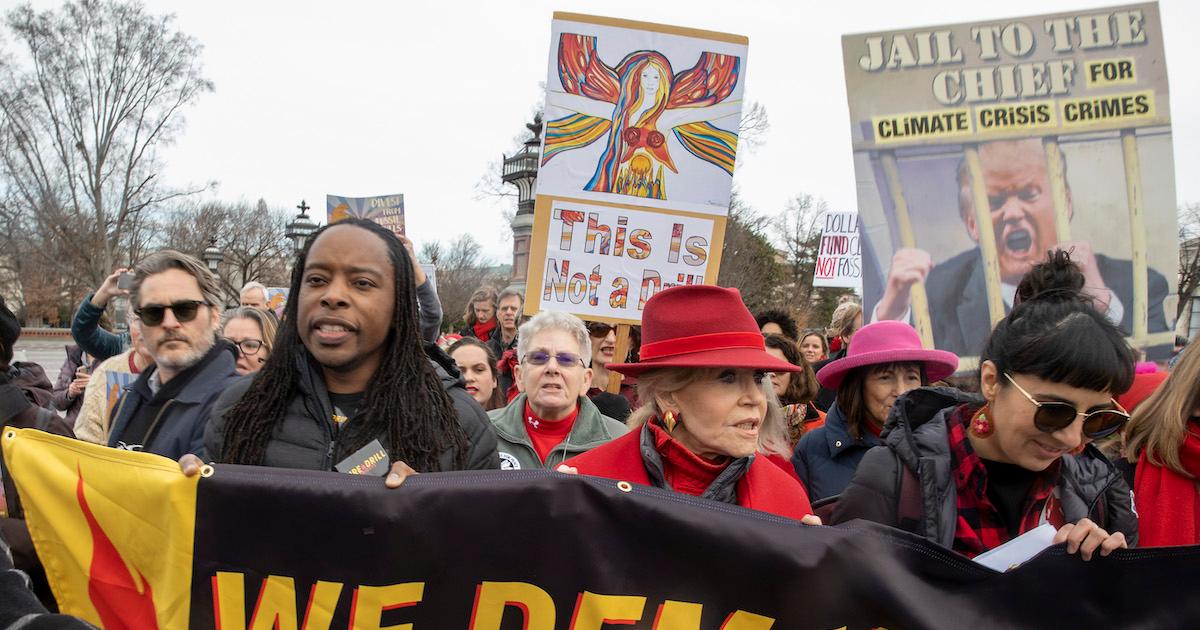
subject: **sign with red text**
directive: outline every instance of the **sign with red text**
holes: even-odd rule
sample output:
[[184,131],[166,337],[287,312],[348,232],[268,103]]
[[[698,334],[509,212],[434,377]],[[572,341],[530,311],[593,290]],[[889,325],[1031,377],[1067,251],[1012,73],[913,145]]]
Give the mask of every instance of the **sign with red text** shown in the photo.
[[546,121],[538,175],[525,311],[562,310],[588,319],[637,324],[646,300],[660,289],[686,284],[712,284],[716,281],[735,164],[748,41],[744,36],[576,14],[556,13],[552,24],[545,107]]
[[861,258],[858,225],[858,214],[853,212],[826,212],[822,218],[823,228],[813,280],[813,287],[836,287],[861,289]]

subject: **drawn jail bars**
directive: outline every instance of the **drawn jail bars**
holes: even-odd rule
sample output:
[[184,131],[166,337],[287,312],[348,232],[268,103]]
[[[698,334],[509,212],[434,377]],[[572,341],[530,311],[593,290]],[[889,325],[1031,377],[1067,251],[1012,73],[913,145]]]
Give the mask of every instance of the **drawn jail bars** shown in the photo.
[[[1130,239],[1132,255],[1132,304],[1125,307],[1132,309],[1132,327],[1130,340],[1135,349],[1169,343],[1174,339],[1174,333],[1170,331],[1150,335],[1148,331],[1148,312],[1149,308],[1147,244],[1142,176],[1136,135],[1134,129],[1120,130],[1129,219]],[[998,256],[989,200],[978,152],[979,142],[963,146],[963,160],[970,175],[972,198],[984,271],[989,319],[993,326],[1004,317],[1006,308],[1002,296]],[[1065,167],[1057,136],[1044,136],[1043,143],[1047,161],[1047,171],[1055,213],[1057,240],[1062,242],[1071,240],[1070,216],[1071,212]],[[917,248],[907,201],[894,152],[890,150],[878,151],[894,211],[900,246],[904,248]],[[931,316],[924,283],[916,283],[909,294],[913,322],[925,347],[934,347]],[[975,369],[978,365],[977,357],[962,357],[960,372]]]

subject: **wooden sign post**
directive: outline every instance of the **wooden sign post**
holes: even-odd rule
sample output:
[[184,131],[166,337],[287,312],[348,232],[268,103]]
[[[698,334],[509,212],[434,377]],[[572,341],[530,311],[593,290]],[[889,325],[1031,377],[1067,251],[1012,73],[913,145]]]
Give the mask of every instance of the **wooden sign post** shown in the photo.
[[[614,350],[614,361],[622,363],[627,361],[630,348],[630,332],[631,328],[629,324],[618,324],[616,328],[616,342]],[[610,393],[619,393],[622,377],[619,373],[610,371],[608,382],[606,385],[605,390]]]

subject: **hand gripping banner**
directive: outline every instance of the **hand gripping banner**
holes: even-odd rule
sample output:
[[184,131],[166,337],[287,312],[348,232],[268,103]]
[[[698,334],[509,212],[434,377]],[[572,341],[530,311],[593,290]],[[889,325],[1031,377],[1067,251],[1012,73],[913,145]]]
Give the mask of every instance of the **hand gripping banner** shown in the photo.
[[63,610],[109,628],[325,629],[329,628],[595,630],[617,626],[661,630],[781,630],[798,628],[1101,627],[1185,628],[1200,625],[1200,598],[1194,597],[1200,546],[1124,551],[1086,563],[1055,546],[1016,570],[1000,574],[911,535],[861,521],[838,527],[810,527],[771,515],[611,480],[538,471],[504,471],[416,475],[392,491],[378,479],[329,473],[218,465],[201,478],[183,478],[172,461],[144,454],[119,452],[27,430],[5,430],[3,449],[27,508],[29,526]]

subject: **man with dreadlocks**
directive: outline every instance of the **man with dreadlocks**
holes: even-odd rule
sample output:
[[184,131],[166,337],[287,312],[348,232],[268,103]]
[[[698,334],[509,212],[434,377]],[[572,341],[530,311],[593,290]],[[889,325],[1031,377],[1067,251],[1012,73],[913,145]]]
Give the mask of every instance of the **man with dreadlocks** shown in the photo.
[[[319,229],[309,240],[293,271],[289,300],[273,353],[254,378],[241,381],[220,396],[205,435],[206,454],[215,462],[305,469],[346,471],[371,460],[371,455],[384,450],[395,477],[410,467],[419,472],[499,468],[496,438],[481,407],[468,395],[453,361],[434,345],[421,341],[413,266],[402,242],[391,232],[368,220],[348,219]],[[186,458],[180,462],[186,472],[198,470],[198,460]]]

